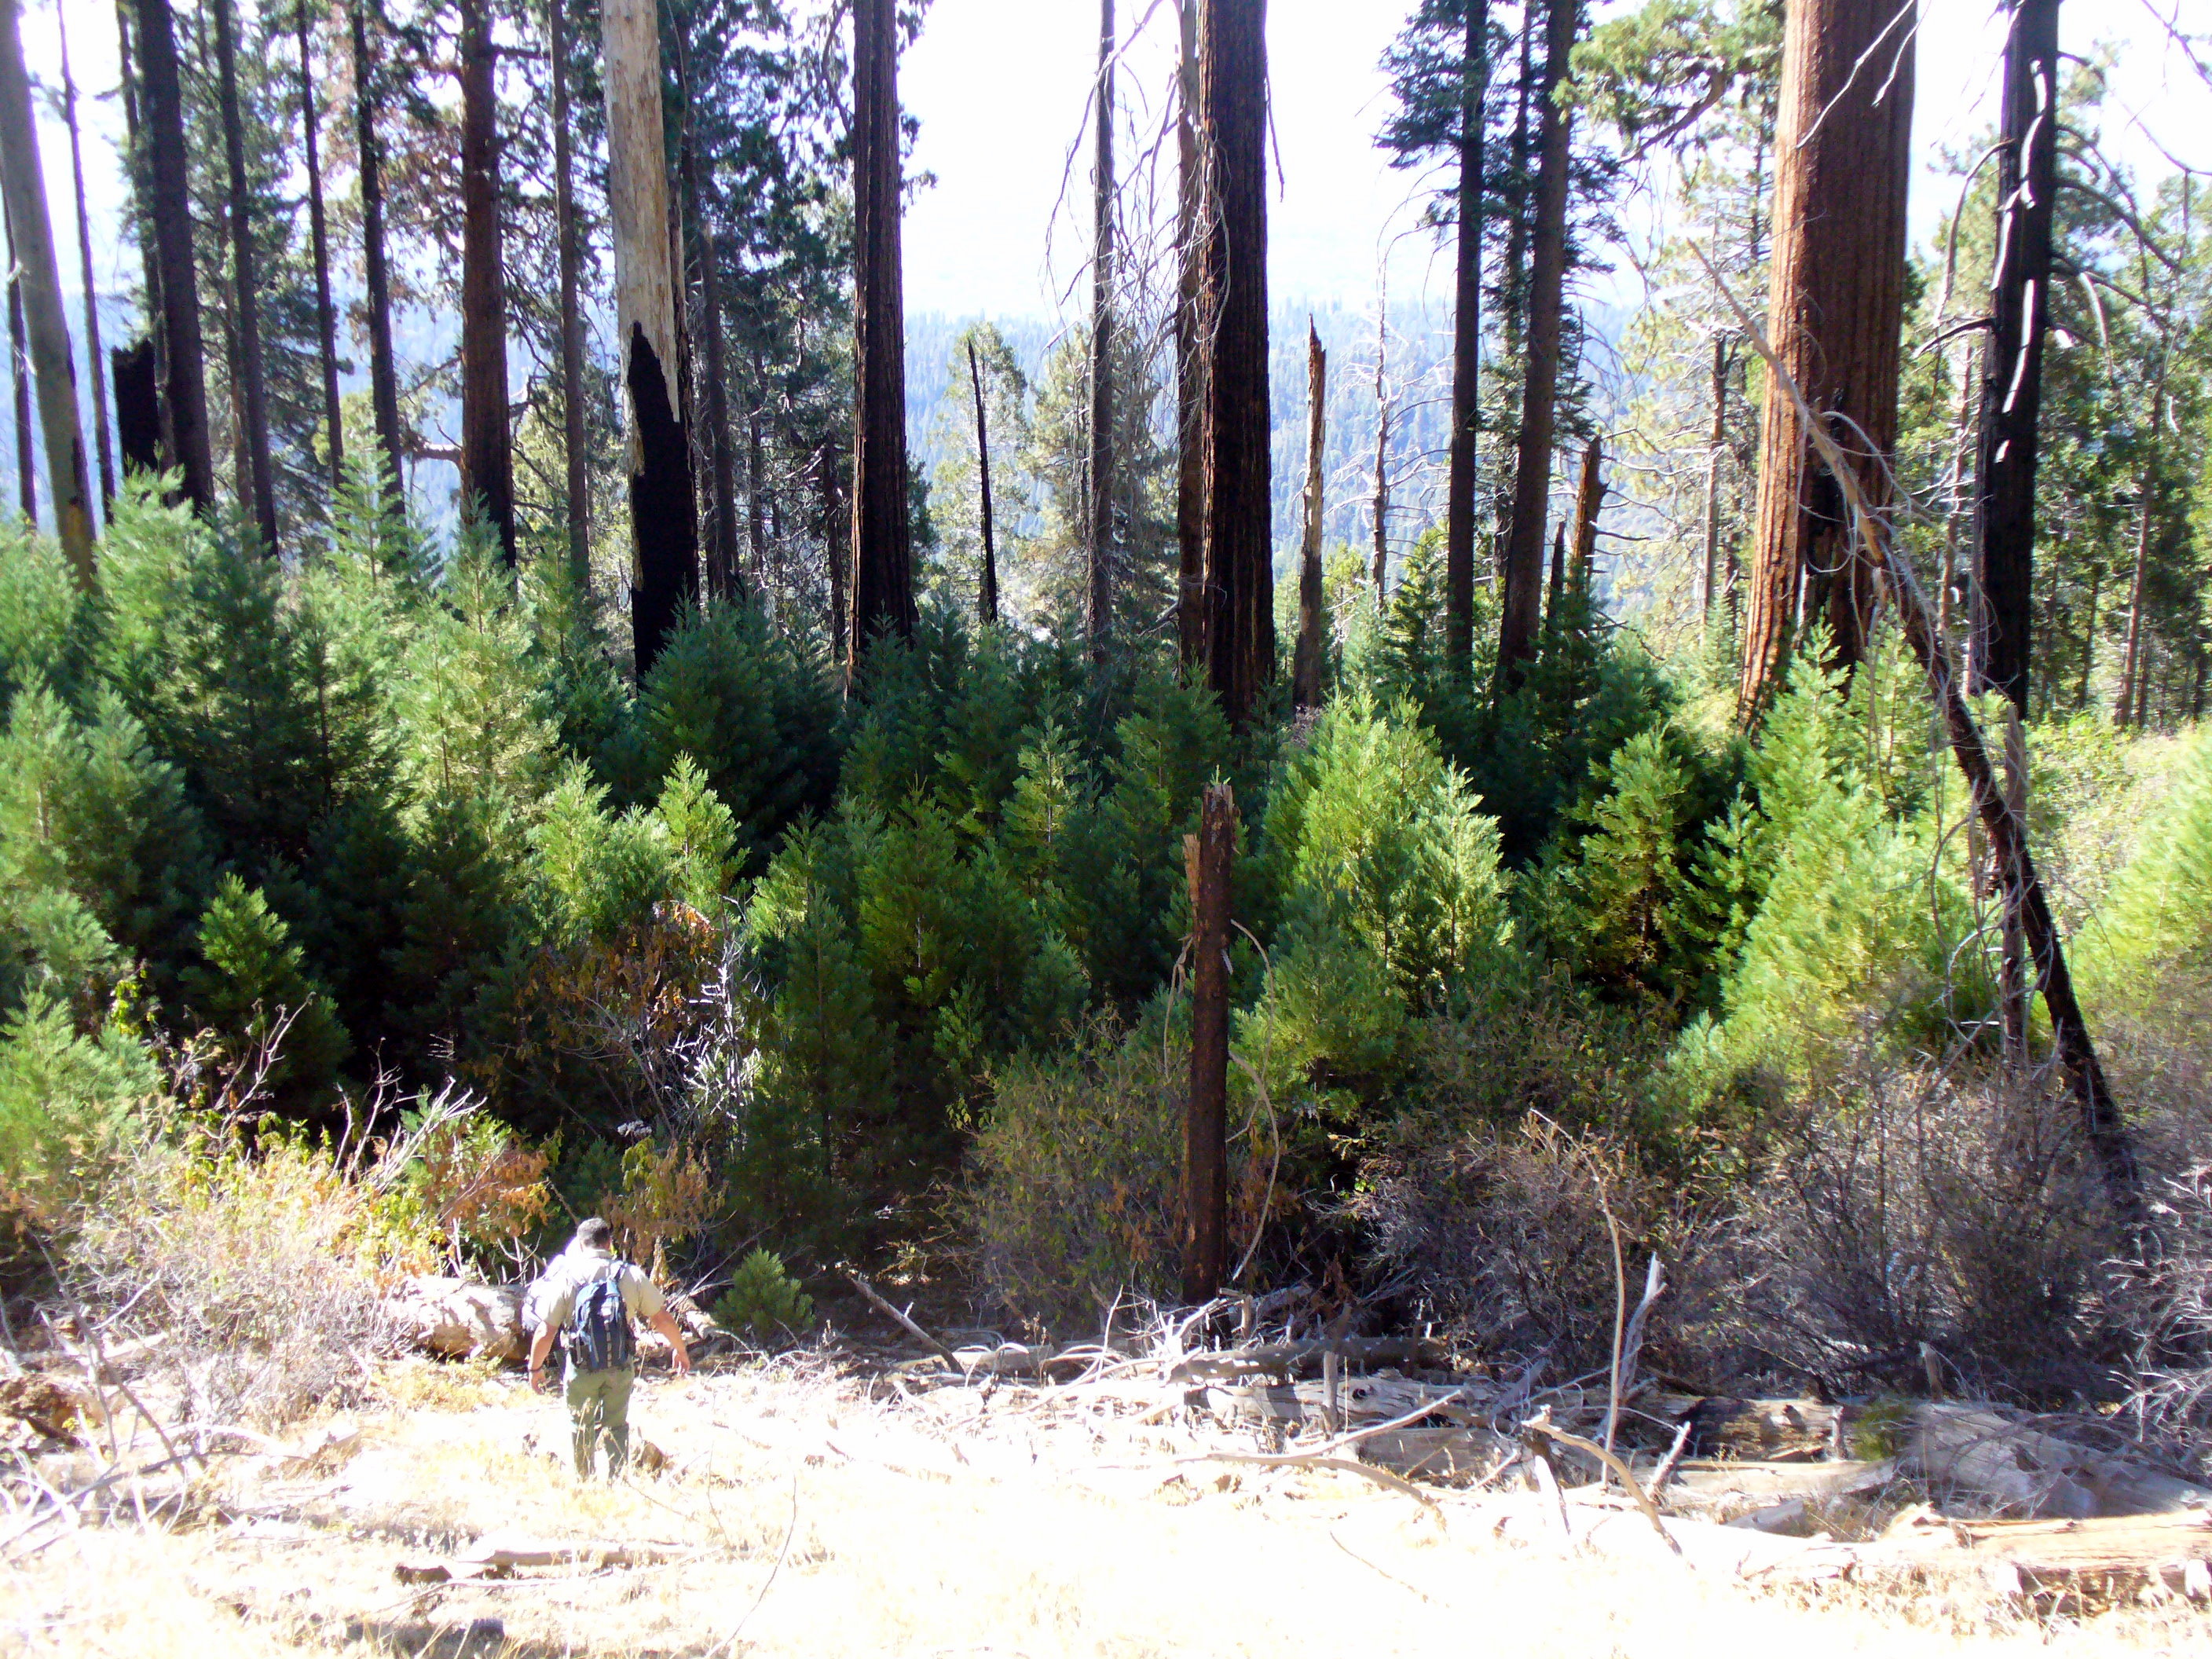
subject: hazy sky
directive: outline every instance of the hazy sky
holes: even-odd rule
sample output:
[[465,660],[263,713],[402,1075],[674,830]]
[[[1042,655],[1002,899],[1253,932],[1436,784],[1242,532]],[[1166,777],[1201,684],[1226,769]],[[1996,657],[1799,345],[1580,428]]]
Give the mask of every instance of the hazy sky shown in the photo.
[[[1088,238],[1087,149],[1076,160],[1050,263],[1045,253],[1096,65],[1096,0],[934,0],[924,33],[902,66],[902,100],[921,123],[916,165],[938,175],[911,208],[905,230],[909,308],[1012,315],[1052,312],[1055,292],[1078,278]],[[1271,180],[1271,282],[1277,294],[1365,307],[1373,302],[1378,248],[1394,245],[1393,291],[1449,282],[1449,269],[1414,225],[1411,179],[1386,167],[1371,138],[1389,105],[1376,63],[1411,0],[1269,0],[1269,54],[1280,182]],[[2106,40],[2122,46],[2107,124],[2108,143],[2146,174],[2165,167],[2143,129],[2191,165],[2212,169],[2212,93],[2171,47],[2155,15],[2181,15],[2200,31],[2212,20],[2212,0],[2075,0],[2062,12],[2064,48],[2080,53]],[[1919,33],[1915,232],[1923,234],[1956,192],[1936,176],[1940,147],[1961,145],[1995,118],[1995,72],[2002,34],[1991,0],[1925,0]],[[120,128],[112,0],[60,0],[69,21],[73,70],[83,92],[98,280],[112,292],[125,276],[115,211],[122,189],[110,136]],[[1172,0],[1118,0],[1123,33],[1144,28],[1129,50],[1120,90],[1146,146],[1157,140],[1175,30]],[[44,120],[40,135],[67,285],[76,286],[66,137],[58,120]],[[34,76],[58,86],[57,0],[25,0],[21,29]]]

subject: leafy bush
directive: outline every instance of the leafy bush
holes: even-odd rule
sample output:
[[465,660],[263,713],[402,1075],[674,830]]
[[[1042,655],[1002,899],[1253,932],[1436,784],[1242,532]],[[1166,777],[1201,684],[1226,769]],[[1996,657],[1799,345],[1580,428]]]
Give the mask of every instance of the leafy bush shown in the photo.
[[728,1289],[717,1300],[712,1311],[716,1319],[727,1331],[749,1333],[757,1340],[769,1340],[780,1332],[800,1334],[812,1323],[813,1301],[788,1273],[782,1261],[769,1249],[755,1249],[743,1259]]

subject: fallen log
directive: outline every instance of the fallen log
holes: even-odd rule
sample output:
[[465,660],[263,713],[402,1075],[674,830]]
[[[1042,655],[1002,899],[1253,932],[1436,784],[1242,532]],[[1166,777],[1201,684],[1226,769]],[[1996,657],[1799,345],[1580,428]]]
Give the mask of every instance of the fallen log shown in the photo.
[[1285,1379],[1321,1371],[1325,1356],[1334,1351],[1346,1364],[1370,1368],[1386,1365],[1434,1366],[1443,1364],[1447,1357],[1441,1345],[1419,1339],[1395,1337],[1369,1338],[1346,1337],[1301,1340],[1190,1354],[1170,1367],[1164,1380],[1172,1382],[1227,1381],[1267,1375]]
[[481,1284],[445,1276],[422,1275],[409,1279],[385,1301],[385,1310],[403,1340],[418,1349],[444,1358],[487,1358],[504,1362],[521,1359],[526,1352],[521,1286]]
[[1930,1402],[1916,1406],[1897,1431],[1899,1465],[1939,1495],[1966,1492],[2013,1516],[2029,1519],[2105,1517],[2166,1514],[2212,1506],[2212,1492],[2112,1449],[2099,1448],[2045,1431],[2042,1419],[2025,1419],[2000,1408]]
[[[1400,1377],[1360,1376],[1339,1382],[1334,1408],[1345,1428],[1382,1422],[1418,1412],[1462,1427],[1478,1422],[1485,1400],[1471,1396],[1471,1389],[1429,1384]],[[1202,1406],[1226,1423],[1278,1424],[1297,1428],[1328,1426],[1330,1402],[1325,1382],[1243,1383],[1200,1390]]]
[[395,1565],[395,1577],[403,1583],[426,1584],[509,1577],[517,1569],[582,1565],[596,1569],[657,1565],[691,1559],[702,1552],[691,1547],[599,1542],[560,1543],[545,1541],[485,1540],[456,1557],[437,1561],[402,1561]]

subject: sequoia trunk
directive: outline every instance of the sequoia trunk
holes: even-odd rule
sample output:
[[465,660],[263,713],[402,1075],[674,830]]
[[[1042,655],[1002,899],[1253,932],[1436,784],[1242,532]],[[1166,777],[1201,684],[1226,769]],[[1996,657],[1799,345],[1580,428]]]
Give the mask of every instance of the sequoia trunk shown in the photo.
[[1481,251],[1484,199],[1484,101],[1487,83],[1487,0],[1469,0],[1467,15],[1459,154],[1452,410],[1446,514],[1445,647],[1448,666],[1455,675],[1469,673],[1473,639],[1474,568],[1474,502],[1480,422]]
[[215,501],[204,365],[178,58],[169,0],[136,0],[139,84],[147,161],[143,177],[149,198],[142,205],[142,219],[151,226],[157,252],[161,291],[160,358],[164,373],[161,416],[168,464],[179,469],[184,495],[204,518],[213,515]]
[[277,557],[279,547],[254,242],[242,123],[237,89],[235,27],[232,0],[211,0],[217,63],[220,114],[226,161],[227,206],[232,264],[232,309],[245,476],[237,482],[265,557]]
[[858,388],[854,466],[854,570],[850,649],[854,667],[880,634],[910,637],[918,622],[912,574],[905,422],[904,348],[900,216],[902,173],[896,74],[896,22],[894,0],[855,0],[854,155],[856,232],[855,327]]
[[506,354],[506,307],[501,217],[495,68],[489,0],[463,0],[460,7],[462,125],[461,175],[463,210],[461,483],[464,511],[478,514],[496,538],[501,559],[511,568],[518,557]]

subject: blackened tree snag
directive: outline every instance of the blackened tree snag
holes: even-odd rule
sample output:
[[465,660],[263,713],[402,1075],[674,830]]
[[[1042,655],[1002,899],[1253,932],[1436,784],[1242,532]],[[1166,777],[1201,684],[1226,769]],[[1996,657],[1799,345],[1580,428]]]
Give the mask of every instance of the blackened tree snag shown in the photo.
[[1975,690],[2003,691],[2024,718],[2029,710],[2036,484],[2042,368],[2051,277],[2058,117],[2057,82],[2059,0],[2011,0],[1998,155],[1998,264],[1992,276],[1990,344],[1984,356],[1975,506],[1976,636],[1968,653]]
[[[387,476],[387,487],[396,493],[400,488],[404,450],[398,405],[397,368],[392,325],[391,286],[384,216],[381,150],[377,125],[380,86],[378,61],[373,52],[368,19],[378,0],[352,0],[349,11],[356,94],[356,151],[361,200],[373,418]],[[377,11],[377,27],[382,29],[380,9]]]
[[[1888,501],[1887,459],[1895,442],[1914,66],[1910,15],[1890,0],[1796,0],[1787,13],[1776,143],[1777,171],[1768,339],[1809,404],[1859,461],[1864,494],[1879,507]],[[1873,601],[1872,574],[1850,531],[1835,482],[1819,465],[1796,405],[1771,380],[1765,404],[1759,489],[1738,703],[1739,719],[1755,724],[1778,686],[1788,645],[1798,623],[1825,613],[1840,664],[1858,660]]]
[[1114,0],[1100,0],[1099,60],[1095,91],[1097,114],[1094,173],[1094,228],[1092,331],[1090,343],[1091,395],[1088,536],[1087,630],[1093,661],[1103,662],[1112,633],[1115,474],[1112,359],[1114,317],[1115,178],[1113,139],[1115,33]]
[[501,222],[495,64],[489,0],[463,0],[460,7],[461,175],[463,211],[461,488],[464,512],[478,514],[496,537],[501,558],[511,568],[518,556],[506,351],[506,301]]
[[1585,449],[1577,497],[1571,539],[1572,578],[1586,594],[1589,591],[1593,572],[1599,523],[1604,496],[1602,477],[1603,454],[1601,439],[1593,434]]
[[1183,1149],[1182,1290],[1185,1301],[1199,1304],[1214,1297],[1226,1273],[1226,1133],[1231,884],[1237,820],[1233,793],[1226,783],[1209,786],[1202,794],[1197,832],[1184,837],[1186,871],[1192,917],[1192,1047]]
[[165,373],[161,412],[167,463],[179,471],[184,496],[204,518],[213,515],[215,501],[203,342],[190,207],[191,200],[177,52],[169,0],[136,0],[139,87],[148,160],[143,176],[149,198],[142,204],[141,221],[151,226],[156,247],[161,289],[160,358]]
[[25,315],[59,540],[80,586],[88,590],[94,585],[91,478],[80,427],[75,372],[39,151],[30,83],[20,38],[20,0],[0,0],[0,184],[4,184],[7,215],[16,229],[16,250]]
[[1320,708],[1328,635],[1322,550],[1325,497],[1323,452],[1325,435],[1326,354],[1310,317],[1309,345],[1309,444],[1298,591],[1298,630],[1293,658],[1293,702],[1300,710]]
[[1480,414],[1479,391],[1480,340],[1481,250],[1484,200],[1484,108],[1487,82],[1487,0],[1468,0],[1459,154],[1452,410],[1446,514],[1445,647],[1449,671],[1464,677],[1470,672],[1473,636],[1474,568],[1474,501]]
[[979,480],[979,515],[981,561],[978,599],[978,619],[987,626],[1000,621],[1000,600],[995,558],[994,531],[986,400],[973,337],[966,343],[975,416]]
[[684,607],[696,600],[698,580],[696,513],[690,441],[675,375],[683,357],[678,323],[680,288],[672,240],[662,113],[662,84],[657,11],[653,0],[608,0],[601,13],[609,151],[609,201],[615,251],[617,310],[629,407],[629,486],[635,558],[632,616],[635,667],[641,678],[651,670]]
[[228,229],[231,249],[232,304],[245,475],[236,481],[248,516],[252,520],[263,556],[277,557],[279,544],[268,419],[268,399],[259,320],[260,305],[242,122],[237,87],[235,28],[232,0],[212,0],[211,10],[217,61],[219,108],[226,162]]
[[1548,0],[1546,19],[1547,46],[1541,80],[1533,94],[1538,103],[1537,164],[1527,301],[1527,343],[1511,518],[1506,531],[1498,673],[1500,691],[1517,686],[1527,663],[1534,654],[1541,617],[1544,540],[1550,483],[1564,308],[1571,124],[1570,112],[1557,100],[1582,20],[1582,0]]
[[1176,514],[1178,556],[1177,632],[1180,660],[1187,670],[1195,670],[1204,660],[1206,615],[1204,562],[1205,492],[1203,443],[1205,349],[1199,330],[1203,264],[1203,172],[1197,134],[1201,90],[1198,49],[1199,0],[1180,0],[1177,100],[1178,188],[1176,244],[1177,290],[1174,322],[1176,359],[1177,456]]
[[64,117],[70,142],[82,292],[95,431],[95,450],[103,508],[113,499],[116,483],[109,411],[101,367],[105,355],[102,347],[77,109],[77,93],[70,65],[65,14],[58,14]]
[[1266,94],[1265,0],[1205,0],[1201,48],[1201,144],[1206,186],[1200,324],[1207,358],[1204,432],[1207,676],[1233,728],[1243,730],[1251,720],[1259,693],[1274,678],[1276,650],[1272,579],[1265,171]]
[[588,591],[590,578],[590,491],[583,388],[584,343],[580,314],[578,234],[574,194],[565,13],[567,0],[549,0],[549,39],[555,158],[555,210],[558,266],[560,342],[568,536],[573,585],[579,596]]
[[125,477],[134,472],[155,475],[162,470],[158,365],[153,339],[149,337],[114,350],[111,357],[115,399],[115,416],[120,460]]
[[902,169],[896,80],[896,23],[894,0],[855,0],[853,155],[856,227],[855,330],[858,398],[854,433],[853,511],[854,574],[849,650],[854,667],[881,633],[909,638],[918,621],[912,574],[906,442],[901,218]]
[[295,0],[295,17],[299,57],[299,81],[311,235],[311,250],[315,277],[319,349],[324,396],[328,460],[334,487],[343,481],[343,449],[335,310],[330,272],[327,227],[319,155],[319,113],[314,90],[311,54],[308,0]]

